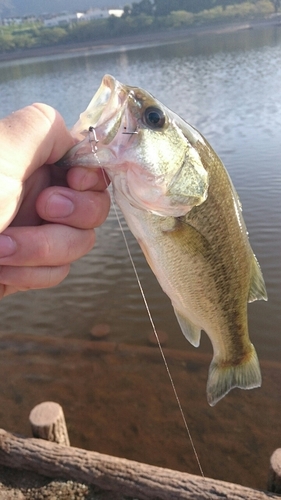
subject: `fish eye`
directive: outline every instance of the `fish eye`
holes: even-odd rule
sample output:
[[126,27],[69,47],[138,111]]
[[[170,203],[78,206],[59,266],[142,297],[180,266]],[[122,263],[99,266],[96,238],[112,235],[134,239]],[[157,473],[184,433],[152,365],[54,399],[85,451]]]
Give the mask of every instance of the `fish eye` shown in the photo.
[[149,127],[153,129],[160,129],[164,126],[165,122],[165,116],[162,110],[156,107],[151,106],[151,107],[146,108],[144,112],[143,119],[144,123]]

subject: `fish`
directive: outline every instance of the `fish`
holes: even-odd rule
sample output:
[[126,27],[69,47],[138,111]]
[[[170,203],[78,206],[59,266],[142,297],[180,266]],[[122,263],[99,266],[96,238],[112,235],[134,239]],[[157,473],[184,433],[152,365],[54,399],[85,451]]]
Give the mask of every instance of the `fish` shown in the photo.
[[112,181],[114,197],[160,285],[171,301],[177,320],[184,335],[193,346],[199,347],[202,329],[208,336],[213,348],[213,357],[209,368],[207,386],[207,401],[212,407],[233,388],[250,389],[261,386],[261,374],[257,353],[249,337],[247,311],[248,302],[267,299],[265,284],[259,264],[251,248],[239,198],[225,167],[212,147],[199,131],[143,89],[123,84],[110,75],[105,75],[100,86],[89,105],[71,131],[77,143],[60,161],[60,165],[65,167],[80,166],[91,168],[102,167]]

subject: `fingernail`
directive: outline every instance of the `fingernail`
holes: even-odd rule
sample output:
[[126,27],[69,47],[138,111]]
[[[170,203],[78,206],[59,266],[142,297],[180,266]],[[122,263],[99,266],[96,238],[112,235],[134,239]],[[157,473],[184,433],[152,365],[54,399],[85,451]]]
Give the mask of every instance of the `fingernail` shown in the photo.
[[60,194],[54,194],[49,197],[46,208],[47,214],[49,217],[53,218],[57,218],[66,217],[72,214],[74,210],[74,205],[72,201],[68,198]]
[[15,252],[17,247],[16,243],[11,237],[6,235],[0,234],[0,258],[3,257],[7,257],[13,255]]

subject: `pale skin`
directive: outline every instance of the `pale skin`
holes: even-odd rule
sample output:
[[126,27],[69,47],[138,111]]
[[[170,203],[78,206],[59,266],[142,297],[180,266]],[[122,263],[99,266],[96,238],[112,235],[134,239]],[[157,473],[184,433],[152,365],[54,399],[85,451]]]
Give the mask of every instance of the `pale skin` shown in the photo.
[[101,169],[73,168],[67,172],[53,166],[73,145],[73,139],[58,112],[44,104],[34,104],[16,112],[0,121],[0,299],[17,291],[53,287],[62,281],[68,274],[71,263],[84,255],[91,250],[95,242],[94,228],[102,224],[107,216],[110,204],[109,196],[106,190],[107,182]]

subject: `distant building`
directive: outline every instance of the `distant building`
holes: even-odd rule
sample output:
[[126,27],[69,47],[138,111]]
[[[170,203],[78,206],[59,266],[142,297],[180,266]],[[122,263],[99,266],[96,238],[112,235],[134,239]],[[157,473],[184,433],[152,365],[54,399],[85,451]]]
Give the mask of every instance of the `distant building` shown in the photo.
[[123,15],[124,11],[123,9],[109,9],[109,15],[112,15],[116,17],[121,17]]
[[8,26],[11,25],[18,25],[23,24],[21,23],[25,21],[21,18],[12,17],[10,18],[3,18],[2,21],[2,25]]
[[92,8],[94,9],[89,9],[81,18],[81,20],[90,21],[90,20],[99,19],[109,18],[109,14],[108,10],[104,9],[96,8]]
[[45,27],[50,27],[67,25],[77,21],[79,18],[80,13],[70,14],[65,13],[67,14],[63,14],[50,17],[51,18],[44,19],[43,23]]
[[[117,17],[121,17],[123,13],[123,9],[109,9],[111,10],[96,8],[92,8],[85,12],[70,13],[64,12],[60,14],[56,15],[45,15],[41,16],[41,21],[43,19],[43,23],[45,27],[65,26],[76,22],[83,21],[89,21],[97,19],[105,19],[112,15]],[[25,22],[34,22],[38,20],[33,16],[26,16],[22,18],[17,17],[5,18],[2,19],[2,25],[19,25]]]
[[123,9],[109,9],[109,10],[97,8],[91,8],[93,9],[89,9],[86,13],[81,15],[80,20],[84,20],[87,21],[97,19],[103,19],[107,18],[112,15],[113,15],[117,17],[121,17],[123,13]]

